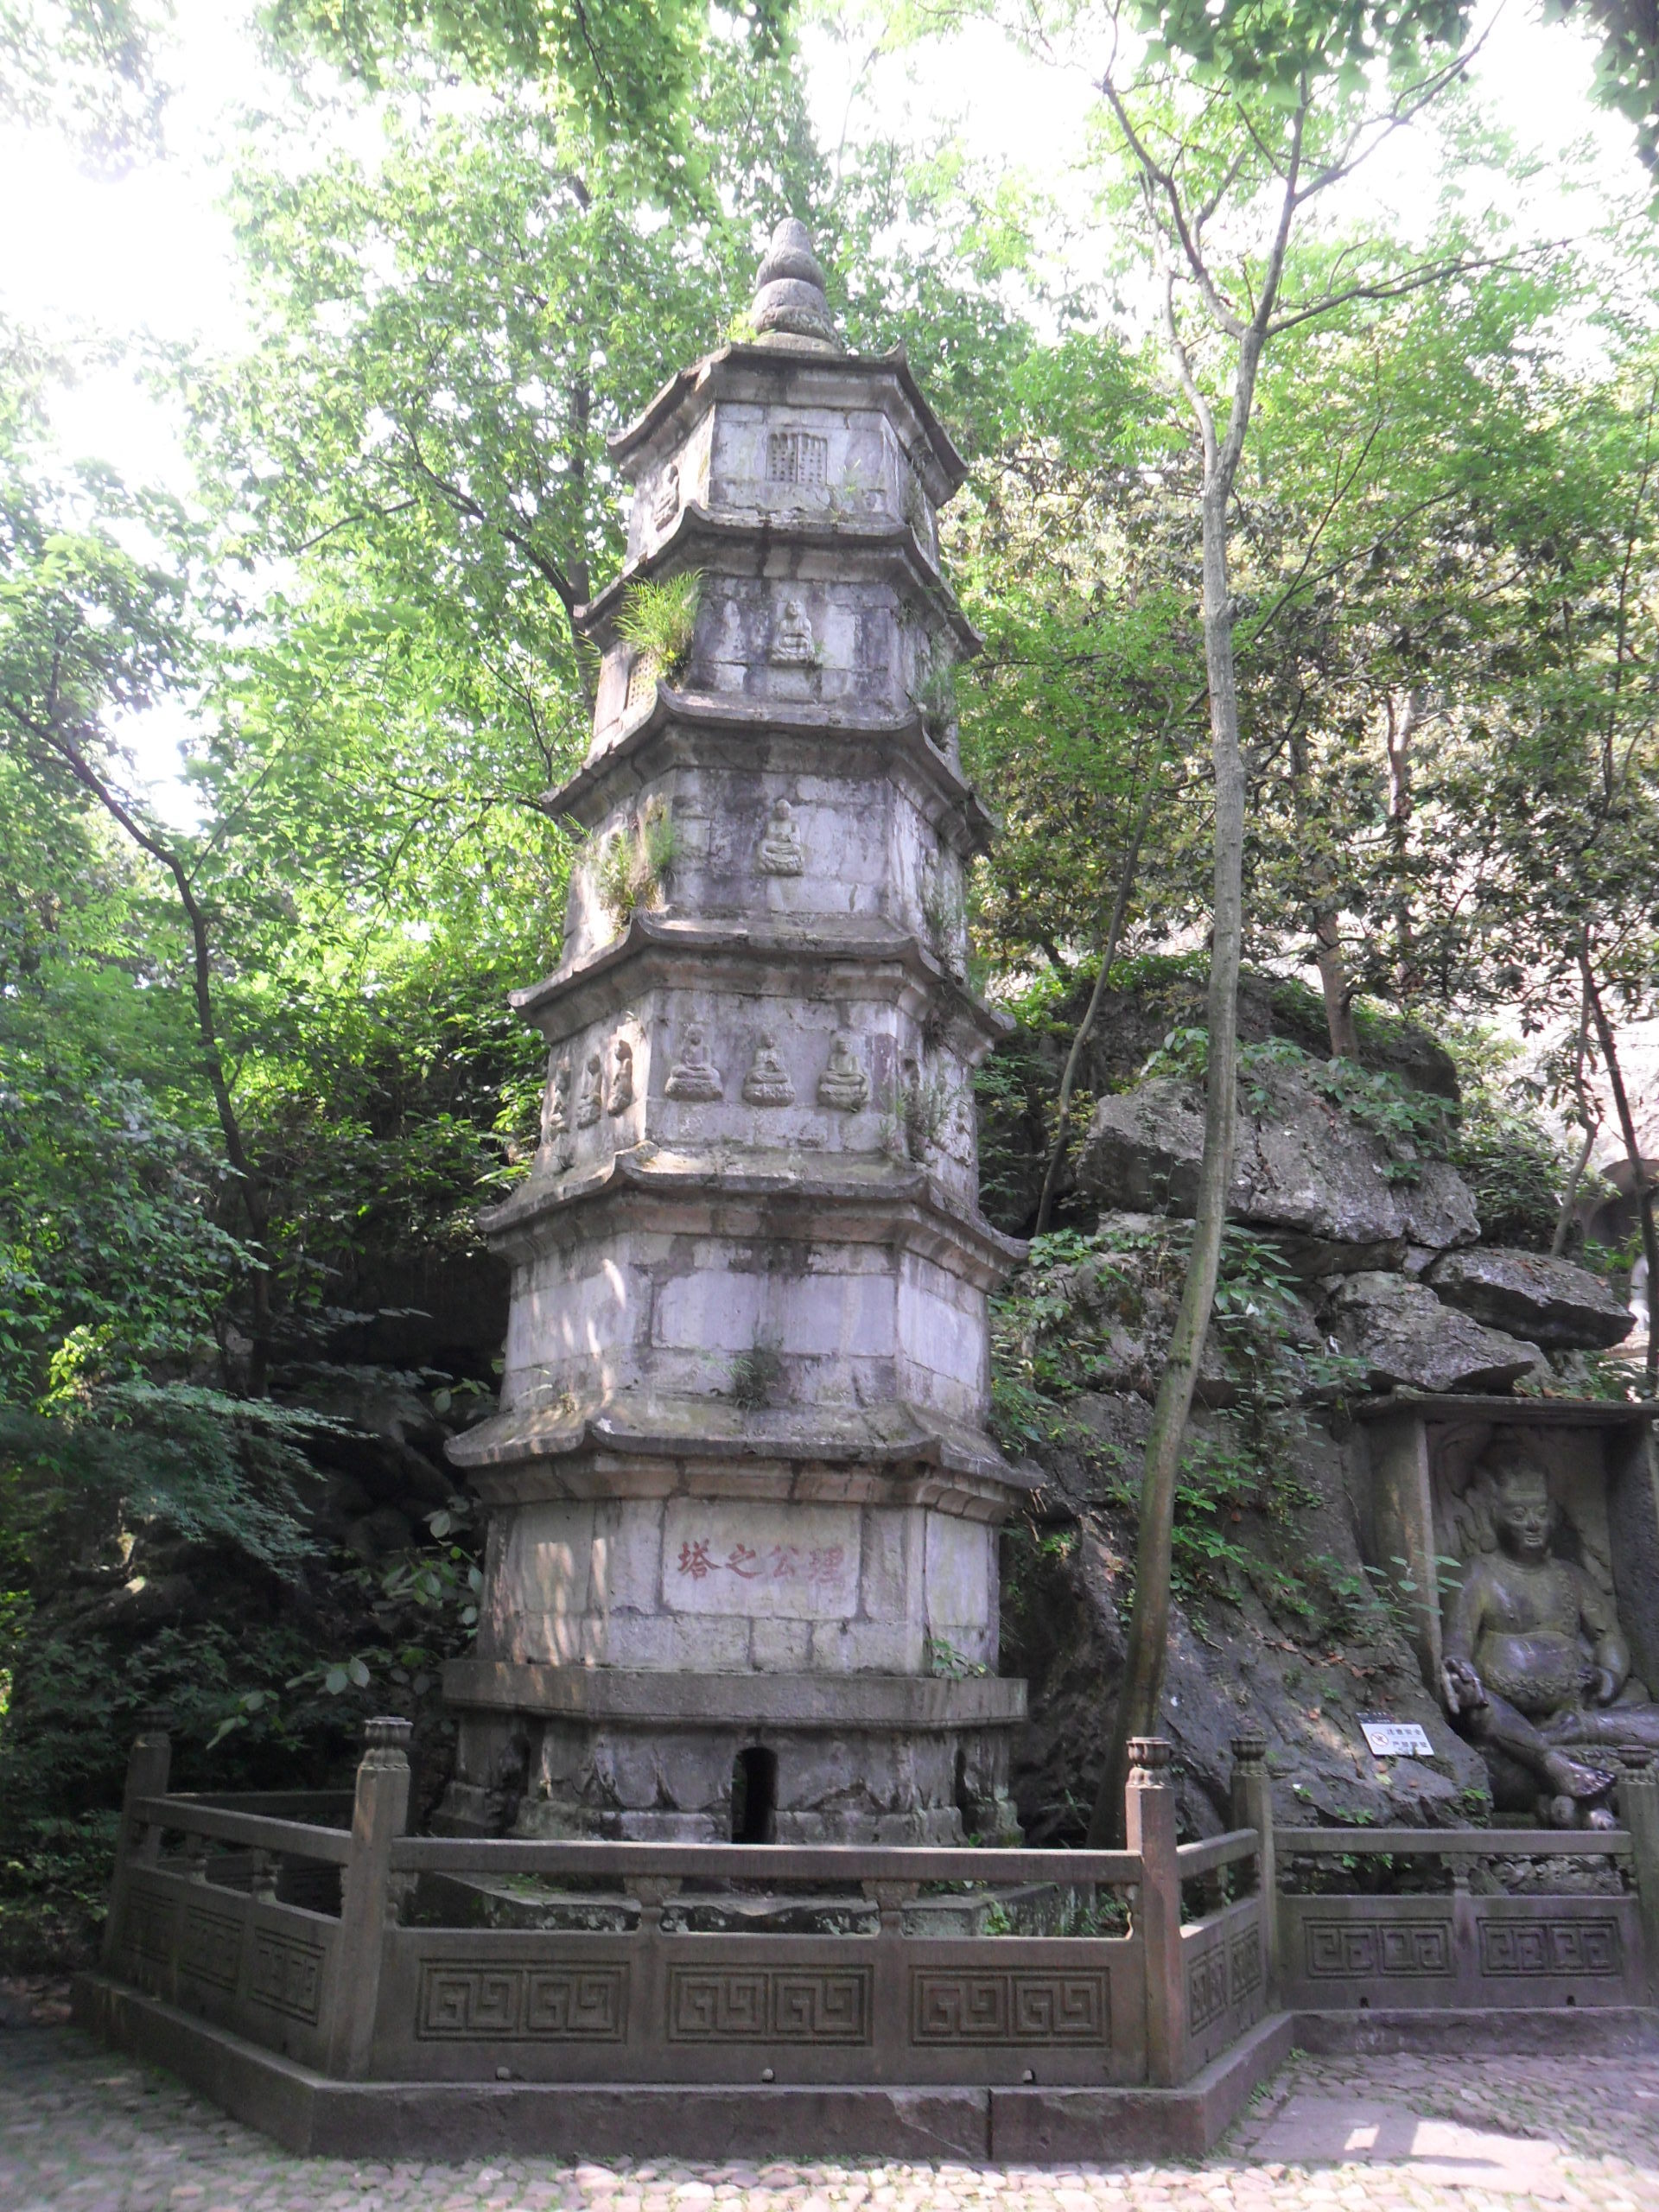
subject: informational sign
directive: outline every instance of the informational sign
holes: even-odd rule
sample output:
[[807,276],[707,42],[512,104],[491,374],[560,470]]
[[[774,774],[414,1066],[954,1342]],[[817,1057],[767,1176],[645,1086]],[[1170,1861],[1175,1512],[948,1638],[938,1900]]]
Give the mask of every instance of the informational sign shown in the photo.
[[1358,1720],[1370,1752],[1378,1757],[1433,1756],[1433,1745],[1421,1724],[1395,1722],[1382,1716],[1361,1716]]

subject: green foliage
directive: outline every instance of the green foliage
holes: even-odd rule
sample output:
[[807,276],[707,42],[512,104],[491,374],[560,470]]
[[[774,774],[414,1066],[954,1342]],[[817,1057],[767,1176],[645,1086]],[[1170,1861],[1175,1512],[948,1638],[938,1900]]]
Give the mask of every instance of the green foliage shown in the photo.
[[623,928],[635,910],[656,906],[673,865],[677,847],[672,818],[665,807],[649,804],[640,817],[626,830],[613,832],[606,841],[596,865],[595,887],[598,899],[617,929]]
[[657,674],[671,679],[683,666],[690,653],[702,590],[702,571],[689,569],[661,580],[646,580],[627,586],[615,626],[621,639],[644,658]]
[[1261,89],[1282,105],[1292,105],[1306,80],[1331,79],[1338,90],[1352,93],[1364,88],[1379,62],[1398,77],[1421,72],[1460,47],[1473,11],[1465,0],[1431,0],[1431,4],[1401,5],[1396,0],[1139,0],[1134,13],[1148,35],[1149,57],[1156,61],[1178,54],[1191,60],[1198,82]]
[[[1232,1229],[1225,1236],[1215,1312],[1215,1346],[1236,1402],[1217,1434],[1192,1439],[1183,1460],[1176,1501],[1173,1566],[1177,1589],[1192,1599],[1236,1589],[1239,1577],[1271,1583],[1276,1599],[1300,1605],[1295,1580],[1265,1566],[1256,1533],[1240,1529],[1246,1514],[1286,1522],[1308,1498],[1296,1471],[1296,1447],[1306,1433],[1305,1400],[1337,1397],[1354,1382],[1354,1364],[1328,1352],[1312,1338],[1280,1255],[1260,1240]],[[1148,1230],[1111,1224],[1090,1234],[1067,1229],[1033,1240],[1026,1266],[993,1307],[993,1395],[995,1425],[1007,1449],[1056,1446],[1079,1452],[1103,1473],[1107,1497],[1126,1513],[1136,1506],[1135,1475],[1066,1411],[1080,1391],[1124,1389],[1129,1346],[1141,1364],[1133,1387],[1151,1390],[1179,1294],[1191,1224],[1170,1222]]]
[[729,1392],[733,1403],[746,1412],[764,1411],[773,1403],[783,1376],[783,1363],[779,1351],[772,1345],[758,1343],[733,1361]]

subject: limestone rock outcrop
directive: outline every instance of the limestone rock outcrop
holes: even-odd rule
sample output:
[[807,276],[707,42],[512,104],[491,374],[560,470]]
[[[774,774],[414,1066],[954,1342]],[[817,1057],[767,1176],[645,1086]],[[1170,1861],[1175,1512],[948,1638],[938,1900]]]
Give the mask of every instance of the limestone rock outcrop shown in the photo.
[[1371,1389],[1405,1389],[1431,1392],[1485,1392],[1503,1390],[1543,1363],[1535,1346],[1486,1327],[1442,1303],[1429,1288],[1402,1275],[1381,1271],[1363,1271],[1333,1281],[1321,1313],[1342,1351],[1364,1363],[1364,1384]]
[[[1475,1242],[1479,1227],[1472,1197],[1456,1170],[1442,1160],[1402,1161],[1384,1142],[1314,1090],[1293,1064],[1270,1068],[1241,1093],[1234,1174],[1228,1210],[1233,1220],[1274,1235],[1294,1268],[1311,1279],[1341,1272],[1402,1266],[1413,1247],[1440,1252]],[[1202,1097],[1192,1084],[1160,1077],[1099,1102],[1077,1166],[1077,1187],[1108,1208],[1191,1213],[1195,1202],[1205,1124]]]
[[1482,1325],[1521,1335],[1547,1351],[1609,1348],[1623,1341],[1635,1325],[1634,1316],[1601,1279],[1567,1261],[1522,1250],[1482,1247],[1443,1255],[1428,1268],[1425,1278],[1442,1301]]

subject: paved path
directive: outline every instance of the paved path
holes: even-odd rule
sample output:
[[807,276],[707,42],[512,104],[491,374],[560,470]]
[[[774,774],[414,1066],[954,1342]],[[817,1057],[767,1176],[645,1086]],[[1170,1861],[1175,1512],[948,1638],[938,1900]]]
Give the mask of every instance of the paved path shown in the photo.
[[543,2160],[458,2165],[384,2164],[290,2158],[158,2074],[109,2053],[0,1990],[0,2212],[1527,2212],[1574,2206],[1588,2212],[1659,2212],[1659,2060],[1294,2060],[1202,2164],[1035,2170],[861,2164],[707,2167],[661,2163],[563,2165]]

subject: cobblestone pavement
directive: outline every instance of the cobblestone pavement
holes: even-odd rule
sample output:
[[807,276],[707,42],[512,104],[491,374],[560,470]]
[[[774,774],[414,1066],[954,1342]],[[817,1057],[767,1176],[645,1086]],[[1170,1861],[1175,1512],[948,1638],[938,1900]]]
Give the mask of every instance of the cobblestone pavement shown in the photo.
[[[709,2166],[658,2162],[562,2164],[544,2159],[450,2165],[295,2158],[224,2116],[164,2075],[104,2051],[71,2029],[32,2018],[16,2002],[0,2012],[0,2212],[969,2212],[993,2202],[1013,2212],[1526,2212],[1565,2205],[1597,2212],[1659,2212],[1659,2059],[1314,2059],[1297,2055],[1207,2159],[1199,2164],[1039,2169],[856,2163]],[[1446,2145],[1464,2140],[1457,2129],[1431,2131],[1440,2164],[1409,2156],[1411,2113],[1507,2138],[1522,2162],[1509,2183],[1492,2187],[1491,2163],[1445,2161]],[[1275,2155],[1303,2117],[1325,2115],[1326,2139],[1343,2145],[1348,2113],[1385,2109],[1395,2125],[1376,2135],[1374,2158]]]

